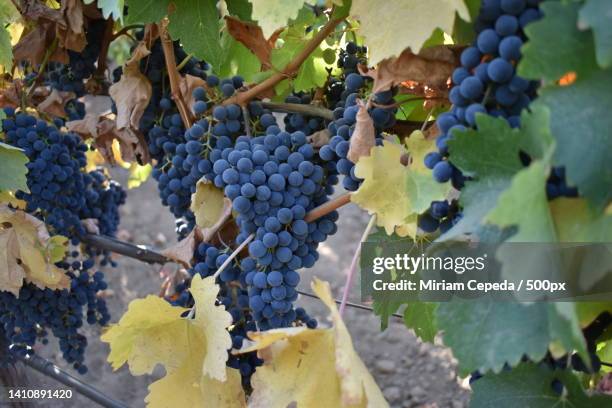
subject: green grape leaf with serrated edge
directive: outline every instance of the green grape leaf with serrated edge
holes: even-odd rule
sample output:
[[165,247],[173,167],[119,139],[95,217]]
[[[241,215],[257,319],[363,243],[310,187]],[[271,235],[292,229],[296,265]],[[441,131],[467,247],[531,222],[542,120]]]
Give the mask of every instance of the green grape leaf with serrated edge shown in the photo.
[[598,64],[603,68],[609,68],[612,64],[612,3],[608,0],[587,0],[580,10],[578,24],[580,29],[588,28],[592,29],[594,37],[596,55]]
[[436,310],[439,304],[430,302],[416,302],[407,304],[404,313],[404,322],[406,326],[414,330],[416,335],[423,341],[432,343],[438,331],[436,319]]
[[553,82],[569,72],[575,72],[580,76],[588,73],[596,68],[595,53],[592,33],[588,31],[580,31],[577,25],[578,11],[580,7],[579,3],[565,3],[554,1],[549,1],[539,5],[544,14],[542,19],[528,25],[525,30],[529,39],[522,48],[523,56],[518,66],[518,74],[526,78],[537,79],[543,78]]
[[547,353],[549,344],[553,341],[560,340],[565,348],[570,350],[577,349],[583,356],[586,352],[586,347],[577,321],[567,317],[566,311],[559,311],[554,304],[542,303],[525,304],[496,301],[488,297],[471,300],[456,299],[449,302],[440,303],[436,311],[437,328],[443,331],[444,344],[450,347],[458,361],[460,375],[467,375],[474,370],[500,372],[506,363],[512,366],[518,365],[525,355],[535,361],[541,360]]
[[289,21],[295,19],[302,8],[306,4],[314,5],[317,0],[250,0],[252,7],[252,17],[262,29],[264,36],[268,38],[278,29],[286,26]]
[[[527,407],[531,408],[572,407],[603,407],[612,405],[612,396],[600,394],[591,395],[584,390],[581,384],[581,380],[569,370],[551,370],[544,366],[533,363],[524,363],[509,371],[504,371],[498,374],[488,374],[474,382],[471,386],[473,393],[470,404],[470,408],[506,408]],[[558,393],[553,389],[552,385],[555,380],[560,382],[563,386],[562,392]]]

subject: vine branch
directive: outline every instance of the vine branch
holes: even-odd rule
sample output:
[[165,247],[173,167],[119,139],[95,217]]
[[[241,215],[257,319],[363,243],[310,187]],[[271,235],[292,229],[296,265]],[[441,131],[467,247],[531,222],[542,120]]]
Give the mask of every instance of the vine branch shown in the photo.
[[107,56],[110,45],[114,38],[113,34],[114,22],[111,18],[106,23],[105,31],[102,40],[101,48],[97,63],[97,68],[95,72],[95,76],[98,77],[103,76],[106,69],[107,63]]
[[244,105],[257,96],[271,89],[283,80],[295,76],[301,65],[308,57],[325,39],[328,35],[332,33],[338,24],[342,22],[342,19],[335,18],[331,18],[321,29],[290,62],[286,65],[282,71],[275,73],[262,82],[247,90],[237,94],[227,99],[223,103],[224,105],[231,104],[235,104]]
[[166,68],[169,79],[171,91],[171,96],[177,106],[180,116],[186,128],[191,128],[191,115],[180,92],[180,77],[176,62],[173,43],[167,28],[168,28],[168,19],[164,18],[159,24],[160,37],[166,65]]
[[309,104],[285,103],[261,102],[261,105],[265,108],[275,112],[292,113],[296,113],[311,116],[319,117],[330,121],[334,119],[333,115],[333,111],[329,110],[329,109]]

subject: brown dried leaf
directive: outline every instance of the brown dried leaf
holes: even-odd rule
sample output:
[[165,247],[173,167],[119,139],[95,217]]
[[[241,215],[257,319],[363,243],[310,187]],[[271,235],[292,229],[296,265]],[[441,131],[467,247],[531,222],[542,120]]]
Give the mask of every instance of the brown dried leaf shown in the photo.
[[183,100],[187,103],[190,108],[192,114],[195,115],[195,113],[193,110],[193,106],[196,102],[193,96],[193,90],[199,87],[206,88],[206,81],[199,77],[194,76],[187,74],[185,76],[180,78],[179,87],[180,93]]
[[134,133],[138,128],[139,122],[148,104],[151,97],[152,89],[151,85],[147,78],[140,72],[138,62],[150,53],[144,42],[141,42],[133,52],[132,56],[127,62],[124,67],[121,80],[110,87],[109,92],[117,107],[117,114],[116,125],[118,130],[129,129]]
[[21,37],[18,42],[13,48],[14,61],[27,61],[34,65],[39,65],[43,60],[48,48],[50,47],[51,43],[49,36],[50,27],[53,26],[49,23],[42,23],[34,27],[34,29]]
[[365,104],[359,100],[358,103],[359,109],[356,118],[356,123],[354,132],[350,139],[350,145],[347,157],[352,162],[357,163],[362,156],[369,156],[371,148],[375,146],[375,131],[372,119],[368,112]]
[[69,49],[77,52],[81,52],[84,49],[87,42],[83,25],[84,25],[83,4],[81,0],[63,0],[60,11],[64,17],[65,25],[58,24],[56,28],[56,34],[58,38],[60,48]]
[[170,259],[182,265],[187,268],[191,268],[191,263],[196,247],[202,240],[201,232],[197,226],[196,226],[187,237],[180,241],[176,244],[162,251],[161,254]]
[[446,89],[448,81],[457,62],[457,57],[453,50],[445,46],[437,46],[423,49],[419,54],[413,54],[411,50],[407,49],[398,57],[388,58],[380,62],[377,68],[367,70],[362,74],[373,78],[374,82],[372,92],[376,93],[382,91],[387,90],[394,86],[407,81],[412,81],[427,87],[435,89]]
[[49,96],[37,106],[37,110],[44,113],[48,114],[54,117],[66,117],[67,115],[64,109],[65,104],[70,100],[75,98],[76,94],[72,92],[68,92],[58,91],[57,89],[53,89]]
[[326,128],[318,131],[307,137],[308,142],[315,148],[319,148],[329,143],[331,136],[331,132]]
[[64,19],[62,14],[60,10],[51,8],[46,6],[44,2],[34,1],[26,1],[22,3],[21,14],[28,19],[33,20],[39,23],[38,19],[45,21],[53,22],[59,24],[64,24]]
[[9,87],[1,90],[0,93],[0,108],[8,107],[17,108],[20,104],[20,96],[23,86],[21,79],[17,79],[11,83],[10,83]]
[[222,230],[222,228],[231,217],[232,213],[232,206],[231,201],[225,196],[223,203],[223,211],[221,215],[215,224],[208,228],[204,228],[202,231],[203,236],[202,241],[204,242],[211,243],[217,233]]
[[260,27],[254,23],[242,21],[234,17],[228,16],[225,18],[228,31],[232,37],[241,43],[255,55],[260,61],[265,71],[271,67],[270,57],[273,46],[273,42],[266,40]]
[[0,290],[7,290],[17,295],[24,279],[42,288],[46,287],[54,289],[65,288],[69,286],[69,279],[62,270],[56,267],[55,263],[64,257],[66,250],[65,244],[68,239],[60,236],[50,237],[45,225],[42,221],[20,210],[13,211],[6,205],[0,205]]

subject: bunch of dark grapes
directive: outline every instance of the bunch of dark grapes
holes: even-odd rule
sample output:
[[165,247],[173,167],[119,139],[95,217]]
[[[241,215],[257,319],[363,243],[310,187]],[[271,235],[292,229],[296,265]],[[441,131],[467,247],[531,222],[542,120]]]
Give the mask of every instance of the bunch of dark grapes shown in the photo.
[[87,148],[76,135],[63,133],[53,125],[23,113],[15,114],[13,109],[4,109],[7,116],[2,123],[6,136],[6,142],[22,149],[29,160],[27,164],[28,171],[27,180],[29,192],[17,191],[16,197],[27,202],[26,211],[38,217],[51,227],[53,233],[71,237],[73,244],[78,244],[80,235],[85,233],[79,215],[86,205],[84,193],[92,178],[81,171],[86,165],[85,153]]
[[[27,178],[29,192],[17,191],[16,197],[26,202],[26,211],[45,222],[51,234],[59,234],[69,237],[72,245],[78,245],[86,232],[82,224],[83,219],[93,219],[103,234],[114,236],[119,222],[118,206],[125,202],[125,193],[120,186],[109,180],[99,171],[85,172],[87,147],[77,135],[62,132],[56,127],[61,121],[51,124],[24,113],[17,113],[8,107],[4,111],[7,117],[2,121],[2,127],[5,132],[5,142],[22,149],[29,160]],[[89,324],[106,325],[110,318],[105,301],[97,295],[99,291],[106,289],[103,272],[90,273],[95,264],[95,256],[101,254],[92,248],[84,248],[87,255],[81,255],[77,250],[71,253],[71,262],[67,259],[55,264],[64,270],[70,282],[70,288],[61,290],[41,289],[29,283],[23,286],[18,297],[8,292],[0,292],[0,321],[11,351],[17,353],[30,353],[36,340],[45,338],[49,329],[58,339],[65,359],[81,373],[87,371],[82,360],[87,341],[79,331],[85,313]]]
[[33,353],[32,346],[38,341],[46,344],[49,330],[58,340],[64,359],[83,375],[88,370],[84,363],[84,354],[87,344],[87,338],[78,331],[83,325],[83,317],[86,313],[88,324],[106,325],[110,319],[105,301],[97,296],[98,292],[107,288],[102,272],[90,274],[89,270],[95,265],[91,258],[81,262],[75,261],[71,263],[62,262],[58,264],[66,269],[71,282],[70,289],[55,290],[47,288],[42,289],[30,283],[24,284],[20,290],[18,297],[9,292],[0,292],[0,324],[5,337],[2,341],[6,341],[9,345],[10,353],[17,353],[23,356]]
[[[448,159],[447,141],[453,137],[454,132],[476,127],[475,118],[477,114],[485,114],[504,119],[513,127],[520,127],[520,114],[536,96],[537,82],[524,79],[516,74],[516,67],[521,57],[520,48],[527,39],[523,31],[525,26],[541,17],[541,13],[538,8],[539,0],[484,0],[475,24],[477,35],[475,44],[465,49],[460,56],[461,66],[454,70],[452,77],[453,86],[449,93],[450,100],[453,105],[450,111],[439,115],[436,123],[441,133],[436,140],[437,152],[429,153],[424,160],[426,166],[431,169],[435,180],[442,183],[450,180],[454,188],[462,189],[466,178]],[[462,215],[455,202],[436,201],[432,203],[430,209],[419,218],[419,227],[426,232],[435,232],[438,228],[444,233],[459,221]]]

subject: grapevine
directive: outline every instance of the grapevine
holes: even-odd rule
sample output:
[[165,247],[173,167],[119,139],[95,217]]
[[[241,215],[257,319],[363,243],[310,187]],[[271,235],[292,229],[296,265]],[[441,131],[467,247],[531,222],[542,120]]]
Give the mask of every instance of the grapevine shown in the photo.
[[[375,312],[385,330],[390,316],[400,317],[421,341],[445,345],[456,360],[456,374],[470,393],[470,407],[525,406],[524,395],[536,406],[612,406],[610,334],[612,310],[603,293],[610,270],[612,180],[609,106],[612,102],[611,6],[600,0],[516,0],[272,2],[237,0],[182,2],[130,0],[0,1],[0,335],[0,370],[23,363],[36,368],[35,354],[59,352],[67,369],[87,379],[90,342],[108,343],[108,362],[114,371],[125,365],[134,376],[152,373],[158,364],[166,371],[149,385],[146,406],[331,406],[408,406],[409,402],[381,387],[357,352],[345,320],[347,306]],[[386,299],[369,294],[370,259],[400,245],[427,254],[455,246],[495,245],[496,278],[527,280],[545,245],[565,248],[571,242],[594,253],[573,252],[556,271],[571,272],[570,284],[588,294],[577,298],[497,301],[495,296]],[[122,241],[131,234],[121,227],[133,189],[147,182],[155,185],[158,205],[174,219],[177,243],[158,251]],[[330,251],[329,236],[342,235],[341,208],[350,203],[367,213],[370,220],[354,250],[338,285],[303,277]],[[117,289],[108,274],[126,274],[121,254],[161,268],[158,294],[141,293],[116,317],[107,304]],[[320,300],[325,314],[301,304],[300,293]],[[379,276],[396,284],[405,280],[399,268],[384,266],[392,273]],[[358,276],[366,305],[349,302]],[[511,247],[529,247],[529,257],[512,255]],[[422,279],[428,271],[415,265],[412,275]]]

